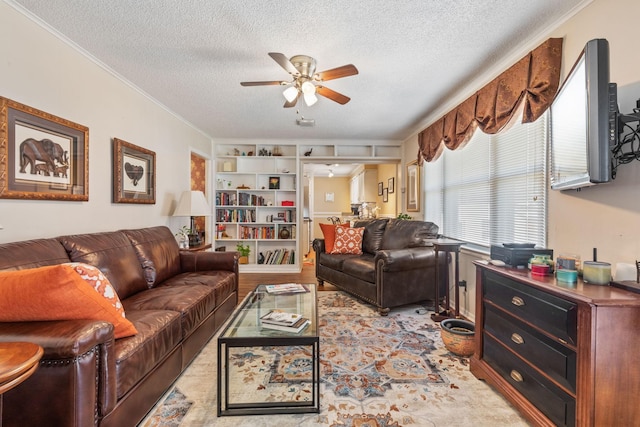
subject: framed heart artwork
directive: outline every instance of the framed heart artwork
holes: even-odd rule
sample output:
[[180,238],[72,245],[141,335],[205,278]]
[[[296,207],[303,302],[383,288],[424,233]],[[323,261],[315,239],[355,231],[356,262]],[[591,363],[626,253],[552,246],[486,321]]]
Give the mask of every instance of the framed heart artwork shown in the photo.
[[116,203],[126,203],[155,204],[156,200],[155,189],[156,164],[155,157],[155,152],[143,148],[117,138],[113,138],[113,201]]

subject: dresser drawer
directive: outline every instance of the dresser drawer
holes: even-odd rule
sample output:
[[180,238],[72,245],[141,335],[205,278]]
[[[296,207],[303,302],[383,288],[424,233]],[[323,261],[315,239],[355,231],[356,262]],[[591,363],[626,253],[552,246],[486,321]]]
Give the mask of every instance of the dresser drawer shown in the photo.
[[492,338],[485,333],[483,349],[483,359],[501,376],[507,381],[554,423],[559,426],[575,426],[575,399],[556,386],[550,381],[538,373]]
[[567,343],[576,344],[577,330],[577,305],[571,302],[489,271],[484,271],[483,286],[483,294],[484,298],[503,308],[507,311],[523,319],[556,336]]
[[514,318],[487,305],[484,320],[484,330],[494,336],[505,346],[510,348],[520,356],[574,393],[576,389],[576,352],[554,341],[545,335],[541,334]]

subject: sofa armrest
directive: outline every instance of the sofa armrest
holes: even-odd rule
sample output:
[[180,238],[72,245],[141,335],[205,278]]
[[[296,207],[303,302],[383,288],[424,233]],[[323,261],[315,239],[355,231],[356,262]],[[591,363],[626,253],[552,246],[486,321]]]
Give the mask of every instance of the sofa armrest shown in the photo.
[[325,240],[323,239],[317,238],[313,240],[312,246],[317,255],[317,253],[324,253],[326,249],[325,248]]
[[180,251],[180,262],[182,272],[215,271],[218,270],[225,270],[238,273],[238,263],[239,253],[235,251],[223,252],[198,252]]
[[44,351],[43,360],[75,358],[82,355],[96,346],[114,340],[113,326],[110,322],[90,320],[67,320],[63,321],[4,322],[0,322],[0,341],[4,342],[17,341],[23,341],[32,342],[41,346]]
[[374,260],[376,266],[380,266],[385,271],[399,271],[419,269],[431,267],[436,265],[435,251],[432,245],[430,246],[425,246],[401,249],[381,250],[377,251]]
[[[65,320],[61,321],[0,322],[0,342],[23,341],[32,342],[43,347],[44,353],[39,363],[39,367],[25,383],[5,394],[5,417],[9,419],[21,419],[28,425],[94,425],[96,416],[102,416],[112,410],[116,403],[114,328],[110,322],[90,320]],[[27,407],[49,409],[25,413]]]

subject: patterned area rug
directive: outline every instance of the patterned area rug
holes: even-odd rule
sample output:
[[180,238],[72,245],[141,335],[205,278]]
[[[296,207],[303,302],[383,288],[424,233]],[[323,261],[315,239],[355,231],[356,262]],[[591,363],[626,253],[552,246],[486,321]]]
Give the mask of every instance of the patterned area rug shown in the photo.
[[[468,360],[449,353],[441,343],[439,326],[417,305],[392,310],[387,317],[380,316],[372,306],[363,303],[341,292],[319,292],[321,374],[321,410],[319,414],[216,417],[216,339],[212,340],[177,382],[175,387],[140,426],[319,426],[343,427],[440,426],[529,426],[515,410],[499,395],[468,372]],[[230,384],[234,399],[296,400],[309,398],[311,362],[308,352],[302,347],[262,347],[234,352],[232,362],[234,384]]]

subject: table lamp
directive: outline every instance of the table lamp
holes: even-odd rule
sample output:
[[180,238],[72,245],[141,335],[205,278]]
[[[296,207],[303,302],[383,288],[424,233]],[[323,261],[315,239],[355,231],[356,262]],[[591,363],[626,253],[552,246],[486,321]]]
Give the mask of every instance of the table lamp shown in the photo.
[[184,191],[181,195],[180,199],[172,216],[191,216],[191,233],[198,236],[198,243],[200,243],[199,239],[200,239],[195,220],[195,217],[202,216],[211,216],[211,210],[207,201],[202,191]]

